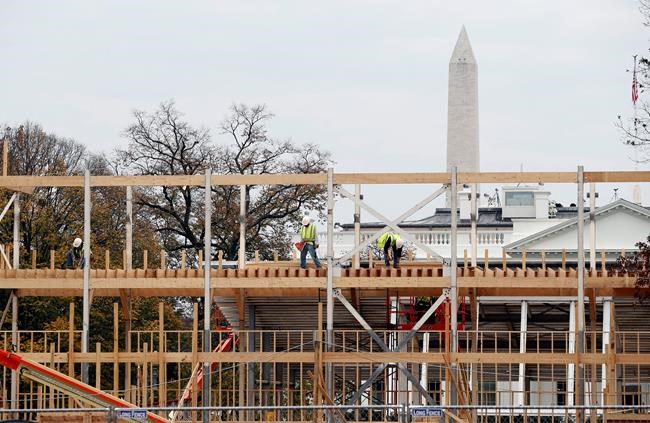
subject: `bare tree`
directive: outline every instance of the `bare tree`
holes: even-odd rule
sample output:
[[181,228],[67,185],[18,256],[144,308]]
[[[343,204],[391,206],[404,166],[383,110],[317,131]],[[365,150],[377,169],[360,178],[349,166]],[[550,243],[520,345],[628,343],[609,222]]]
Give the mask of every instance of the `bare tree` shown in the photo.
[[[195,175],[203,172],[209,164],[212,153],[209,132],[205,129],[196,129],[183,119],[182,115],[176,108],[173,101],[162,102],[158,110],[151,114],[143,111],[134,111],[135,122],[123,132],[129,143],[127,150],[116,150],[117,168],[120,172],[120,166],[130,173],[145,175]],[[136,204],[141,207],[136,213],[146,215],[145,219],[149,220],[161,235],[167,249],[176,250],[193,247],[198,248],[203,245],[203,227],[197,219],[197,210],[203,206],[201,189],[189,186],[173,186],[167,187],[139,188],[136,192]]]
[[[263,104],[250,107],[243,105],[232,105],[229,116],[221,123],[221,132],[232,140],[233,144],[218,147],[213,162],[213,167],[224,174],[268,174],[275,173],[292,174],[325,172],[331,162],[329,153],[322,151],[313,144],[296,145],[290,140],[277,140],[269,136],[266,124],[273,116]],[[285,255],[289,250],[290,238],[297,229],[302,212],[311,210],[313,214],[321,214],[325,203],[325,190],[323,186],[305,185],[280,185],[264,186],[246,185],[246,231],[247,247],[248,251],[259,250],[264,257],[270,257],[274,250]],[[237,223],[240,205],[240,187],[220,186],[212,188],[217,194],[214,208],[228,217],[216,221],[215,242],[217,247],[223,250],[228,258],[234,259],[238,256],[239,240],[239,227]]]
[[[202,173],[209,167],[216,174],[318,173],[324,171],[330,161],[328,154],[309,144],[297,145],[289,140],[277,140],[269,136],[266,125],[273,115],[262,106],[233,105],[229,115],[220,126],[221,133],[227,135],[230,144],[213,146],[207,129],[196,129],[184,120],[172,101],[162,103],[157,111],[151,114],[140,111],[134,112],[135,122],[124,131],[130,145],[127,149],[117,151],[117,167],[136,174],[158,175],[162,174],[191,175]],[[324,202],[322,186],[289,185],[281,186],[246,186],[247,232],[247,245],[250,251],[259,249],[263,256],[271,256],[274,249],[281,253],[289,252],[289,240],[297,225],[301,211],[321,209]],[[203,188],[187,186],[143,189],[137,192],[137,201],[141,213],[152,221],[163,239],[167,250],[200,249],[204,246]],[[224,251],[226,259],[237,259],[239,244],[239,219],[240,201],[239,186],[213,186],[212,247]]]
[[[31,195],[22,195],[21,206],[21,241],[23,248],[23,262],[27,259],[32,250],[37,251],[38,260],[44,262],[49,259],[49,250],[63,250],[70,239],[82,229],[83,219],[83,206],[82,189],[76,188],[37,187]],[[88,155],[84,146],[73,141],[46,132],[37,124],[26,122],[17,128],[6,127],[5,136],[9,141],[9,173],[15,175],[82,175]],[[3,237],[8,237],[11,232],[10,222],[3,222]],[[5,195],[6,200],[10,194]]]

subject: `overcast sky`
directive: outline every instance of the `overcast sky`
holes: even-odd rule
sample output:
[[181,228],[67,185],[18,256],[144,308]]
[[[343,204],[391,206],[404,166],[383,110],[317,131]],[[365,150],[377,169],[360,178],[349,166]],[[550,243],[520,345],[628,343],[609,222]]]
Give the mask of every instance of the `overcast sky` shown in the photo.
[[[580,163],[588,170],[633,169],[614,124],[618,115],[632,114],[630,96],[632,55],[648,53],[649,39],[635,0],[606,0],[376,1],[253,1],[239,2],[193,1],[48,1],[0,0],[0,5],[0,123],[17,124],[27,119],[38,122],[48,131],[77,140],[96,152],[107,152],[126,143],[120,132],[130,123],[133,109],[154,110],[162,100],[173,99],[193,124],[210,128],[215,139],[223,141],[216,128],[231,103],[266,104],[276,116],[270,127],[273,136],[318,144],[333,155],[337,172],[445,171],[448,61],[462,25],[466,26],[479,67],[479,104],[481,168],[487,171],[530,170],[575,170]],[[405,195],[406,205],[393,200],[385,207],[394,215],[410,207],[421,189],[399,191],[370,190],[377,206],[386,203],[381,197]],[[644,203],[650,203],[650,190],[644,188]]]

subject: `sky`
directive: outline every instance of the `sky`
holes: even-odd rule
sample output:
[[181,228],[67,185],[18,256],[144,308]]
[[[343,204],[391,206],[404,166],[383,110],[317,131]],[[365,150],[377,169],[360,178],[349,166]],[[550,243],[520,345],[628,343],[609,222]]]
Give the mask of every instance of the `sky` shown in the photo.
[[[99,1],[75,0],[49,1],[1,0],[0,5],[0,123],[14,125],[26,120],[38,122],[47,130],[85,144],[91,151],[110,153],[114,148],[127,146],[121,131],[131,122],[133,109],[152,111],[163,101],[173,99],[190,123],[210,129],[215,142],[228,142],[217,130],[232,103],[265,104],[276,116],[269,125],[271,136],[313,143],[332,153],[335,171],[349,172],[445,171],[448,61],[462,25],[466,27],[478,63],[481,169],[485,171],[573,171],[580,164],[587,170],[630,170],[634,167],[614,125],[618,115],[632,116],[630,96],[632,56],[646,54],[650,43],[636,0],[500,0],[482,1],[414,0],[406,2],[371,0],[312,2],[296,1]],[[437,187],[374,187],[363,189],[369,202],[390,216],[398,215]],[[575,187],[557,187],[557,201],[568,202],[575,198]],[[643,187],[645,203],[650,204],[650,187]],[[611,198],[611,187],[606,186],[600,198]]]

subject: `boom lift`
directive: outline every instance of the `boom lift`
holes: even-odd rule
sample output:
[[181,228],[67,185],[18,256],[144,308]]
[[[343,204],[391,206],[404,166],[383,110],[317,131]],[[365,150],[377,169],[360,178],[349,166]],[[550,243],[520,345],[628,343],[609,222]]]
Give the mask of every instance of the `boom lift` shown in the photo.
[[[75,379],[60,372],[11,352],[0,350],[0,364],[16,372],[27,379],[49,386],[79,400],[82,403],[92,407],[138,408],[137,406]],[[168,422],[168,420],[153,413],[146,411],[147,421],[156,422]],[[129,421],[140,421],[136,420],[125,419]]]

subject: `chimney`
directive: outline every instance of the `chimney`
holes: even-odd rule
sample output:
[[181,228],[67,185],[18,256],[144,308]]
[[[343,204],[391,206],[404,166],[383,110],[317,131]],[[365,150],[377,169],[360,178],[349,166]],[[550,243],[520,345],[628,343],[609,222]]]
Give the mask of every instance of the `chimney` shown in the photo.
[[471,202],[470,200],[471,194],[469,190],[464,189],[458,193],[458,202],[460,210],[460,220],[468,220],[472,217],[470,216],[471,210]]

